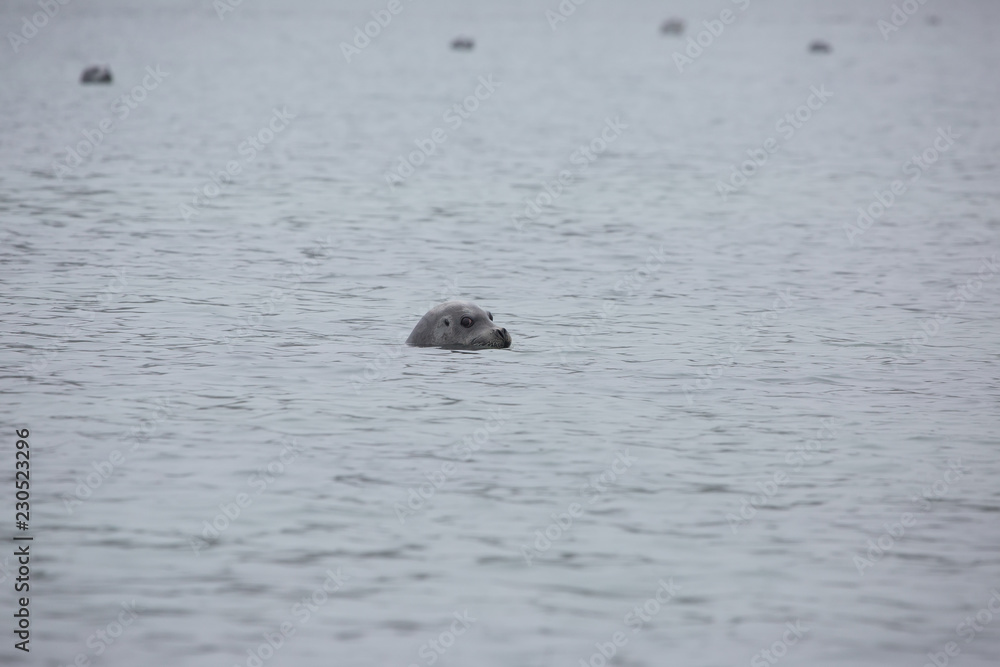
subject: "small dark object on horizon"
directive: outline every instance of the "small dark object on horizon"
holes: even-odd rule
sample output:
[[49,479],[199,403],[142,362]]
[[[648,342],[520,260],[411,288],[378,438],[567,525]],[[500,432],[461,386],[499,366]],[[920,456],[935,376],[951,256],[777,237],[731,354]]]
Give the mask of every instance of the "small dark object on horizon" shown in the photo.
[[829,53],[833,50],[830,44],[826,42],[817,40],[811,43],[809,48],[810,52],[815,53]]
[[680,35],[684,32],[685,24],[683,20],[674,18],[665,21],[661,24],[660,29],[661,33],[666,34]]
[[80,79],[81,83],[112,83],[112,75],[108,66],[90,66],[83,71]]
[[450,47],[454,50],[471,50],[474,48],[475,44],[474,40],[470,38],[460,37],[453,40]]

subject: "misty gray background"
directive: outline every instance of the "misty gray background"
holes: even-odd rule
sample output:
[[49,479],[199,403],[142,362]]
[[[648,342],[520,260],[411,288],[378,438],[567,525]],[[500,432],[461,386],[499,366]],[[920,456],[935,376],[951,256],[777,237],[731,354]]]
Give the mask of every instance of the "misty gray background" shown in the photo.
[[[1,549],[2,662],[55,666],[85,655],[96,665],[239,665],[289,618],[297,630],[264,665],[427,666],[420,650],[466,609],[476,621],[435,664],[576,667],[619,631],[629,638],[612,665],[747,665],[780,639],[790,621],[809,629],[780,665],[921,665],[956,640],[962,667],[994,665],[1000,652],[1000,617],[965,641],[956,632],[1000,587],[997,274],[979,271],[1000,249],[997,2],[930,2],[886,41],[875,24],[893,13],[890,1],[753,0],[745,12],[732,2],[590,0],[553,32],[545,16],[558,2],[414,0],[349,64],[339,48],[387,2],[247,1],[220,19],[211,2],[75,0],[15,52],[6,36],[40,8],[33,2],[6,2],[0,12],[0,282],[3,541],[13,545],[13,430],[32,430],[32,653],[13,651],[9,547]],[[513,334],[511,350],[462,353],[400,347],[429,305],[455,297],[476,301]],[[512,220],[611,118],[629,126],[556,201],[519,229]],[[626,449],[637,460],[529,565],[521,553]],[[384,174],[438,127],[449,139],[404,184],[390,190]],[[782,147],[738,192],[723,200],[716,185],[773,136]],[[672,55],[728,7],[738,18],[681,73]],[[853,244],[845,228],[898,178],[908,190]],[[115,128],[72,173],[57,178],[53,164],[109,117]],[[404,524],[393,509],[449,462],[455,474]],[[491,74],[500,87],[456,130],[442,116]],[[140,617],[99,657],[87,641],[135,599]],[[853,561],[907,512],[916,522],[863,574]],[[681,591],[635,634],[625,615],[651,597],[663,578]],[[775,123],[805,103],[815,85],[834,95],[786,141]],[[197,554],[190,541],[242,492],[253,502]],[[295,118],[248,163],[239,146],[284,107]],[[914,183],[903,172],[907,160],[931,147],[941,127],[959,137]],[[350,580],[301,623],[291,610],[339,568]],[[186,220],[180,209],[232,160],[242,173]],[[779,472],[788,477],[751,519],[734,531],[727,519]],[[121,120],[114,101],[141,85],[149,66],[168,74]],[[125,459],[80,505],[65,502],[117,449]],[[293,441],[299,452],[261,492],[250,482]],[[109,63],[113,85],[81,86],[84,65]],[[488,440],[467,461],[454,446],[488,428]],[[688,20],[684,37],[664,37],[657,26],[672,15]],[[812,440],[819,452],[801,467],[786,458]],[[458,34],[476,39],[472,53],[448,49]],[[932,489],[959,459],[963,476]],[[830,42],[831,54],[809,54],[814,38]]]

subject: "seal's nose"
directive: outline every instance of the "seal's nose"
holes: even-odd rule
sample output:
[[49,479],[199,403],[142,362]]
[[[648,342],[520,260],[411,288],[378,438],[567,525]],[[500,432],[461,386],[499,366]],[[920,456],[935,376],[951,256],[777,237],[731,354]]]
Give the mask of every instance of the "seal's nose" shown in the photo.
[[499,329],[495,330],[496,335],[504,342],[504,347],[510,347],[512,342],[511,336],[504,327]]

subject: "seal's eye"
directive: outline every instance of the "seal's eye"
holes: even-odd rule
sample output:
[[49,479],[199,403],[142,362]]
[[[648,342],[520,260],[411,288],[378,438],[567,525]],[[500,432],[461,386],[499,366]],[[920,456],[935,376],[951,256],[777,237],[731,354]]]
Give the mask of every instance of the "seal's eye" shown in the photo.
[[443,321],[444,325],[446,326],[450,326],[450,320],[446,318]]
[[472,327],[474,323],[473,318],[466,316],[462,318],[461,323],[463,327],[468,328]]
[[493,321],[493,316],[491,312],[489,312],[487,313],[490,320]]

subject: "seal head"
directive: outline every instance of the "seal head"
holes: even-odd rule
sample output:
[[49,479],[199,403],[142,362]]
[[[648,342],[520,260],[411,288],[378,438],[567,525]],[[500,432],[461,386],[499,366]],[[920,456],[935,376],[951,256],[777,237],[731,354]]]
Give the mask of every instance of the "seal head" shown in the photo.
[[408,345],[419,347],[438,347],[457,349],[510,348],[512,340],[507,330],[494,324],[492,314],[470,302],[451,301],[436,306],[426,313],[417,324],[406,341]]
[[113,79],[109,66],[91,66],[86,68],[81,75],[81,83],[111,83]]

